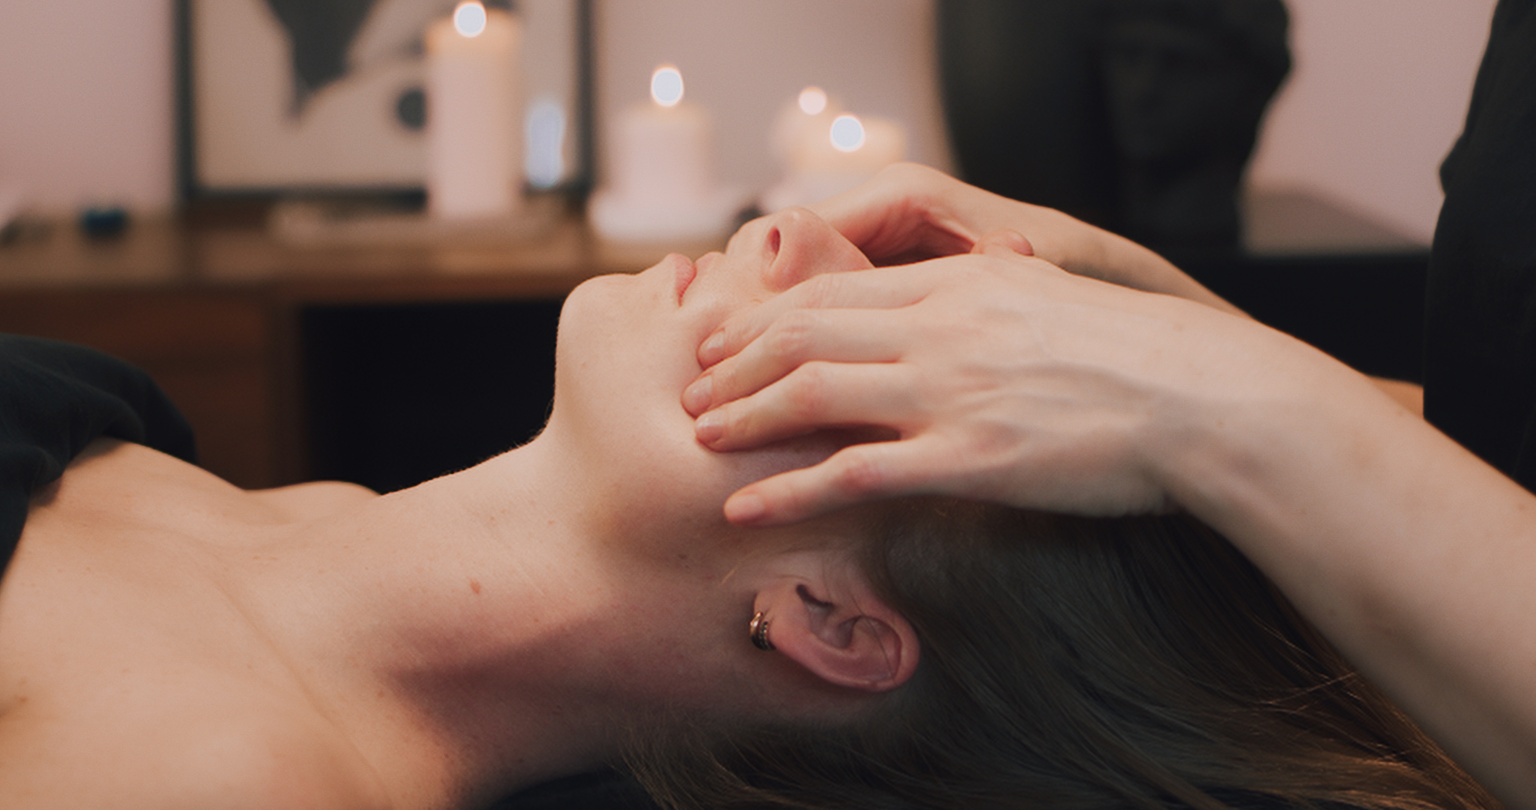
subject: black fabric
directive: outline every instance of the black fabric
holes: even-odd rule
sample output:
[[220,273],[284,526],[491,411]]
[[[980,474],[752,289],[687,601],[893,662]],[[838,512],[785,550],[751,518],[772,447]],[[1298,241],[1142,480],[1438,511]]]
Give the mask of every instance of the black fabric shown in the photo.
[[1536,492],[1536,0],[1501,0],[1495,11],[1492,33],[1477,80],[1465,130],[1440,170],[1446,198],[1436,230],[1426,297],[1425,416],[1444,432],[1528,488]]
[[192,432],[185,419],[146,373],[107,355],[75,345],[28,337],[0,335],[0,572],[9,564],[25,522],[29,500],[35,491],[59,478],[67,464],[94,439],[108,437],[143,444],[191,462],[196,461]]

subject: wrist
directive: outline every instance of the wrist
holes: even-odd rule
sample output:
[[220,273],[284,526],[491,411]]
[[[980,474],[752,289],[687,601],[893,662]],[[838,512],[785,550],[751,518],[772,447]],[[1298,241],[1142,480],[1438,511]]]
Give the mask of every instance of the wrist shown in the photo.
[[1397,409],[1367,379],[1310,346],[1262,326],[1213,311],[1209,318],[1224,325],[1198,342],[1208,349],[1189,364],[1199,372],[1192,380],[1161,398],[1147,425],[1144,461],[1151,477],[1175,503],[1249,551],[1245,538],[1264,538],[1285,530],[1296,509],[1320,494],[1311,489],[1340,470],[1338,454],[1345,448],[1370,439],[1386,412]]

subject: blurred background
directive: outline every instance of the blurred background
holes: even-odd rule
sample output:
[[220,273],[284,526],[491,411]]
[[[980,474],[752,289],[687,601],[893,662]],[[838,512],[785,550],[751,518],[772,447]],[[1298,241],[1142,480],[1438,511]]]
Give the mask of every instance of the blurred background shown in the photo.
[[[1435,168],[1459,129],[1494,0],[1289,0],[1294,68],[1265,123],[1250,177],[1256,186],[1314,188],[1419,240],[1428,239],[1439,204]],[[767,121],[793,90],[811,82],[837,89],[861,109],[907,119],[914,128],[911,157],[942,165],[948,160],[939,122],[931,0],[789,0],[768,4],[731,0],[597,0],[596,85],[600,107],[610,112],[632,97],[659,61],[673,61],[688,70],[691,89],[718,113],[725,179],[746,183],[763,182],[772,172],[763,137]],[[146,211],[177,205],[175,63],[172,0],[59,0],[47,3],[7,3],[0,7],[0,186],[23,189],[29,202],[64,213],[92,202],[115,201]]]
[[[1441,198],[1435,171],[1460,129],[1495,0],[834,0],[525,0],[511,5],[523,23],[519,60],[522,180],[516,207],[497,228],[282,207],[318,192],[398,206],[413,218],[432,162],[423,126],[428,64],[420,31],[454,6],[435,0],[59,0],[0,6],[0,329],[86,341],[149,367],[194,419],[209,468],[248,486],[326,475],[393,489],[480,459],[536,432],[547,406],[554,319],[565,291],[594,272],[637,270],[659,255],[659,246],[612,245],[584,222],[582,203],[608,191],[620,222],[651,205],[633,197],[641,168],[627,150],[654,129],[704,140],[697,184],[676,192],[698,223],[755,203],[816,159],[785,157],[784,123],[804,87],[822,87],[836,110],[859,114],[875,148],[878,121],[899,134],[899,153],[1002,192],[1054,205],[1155,243],[1252,312],[1374,372],[1415,376],[1422,265]],[[1178,223],[1159,223],[1188,176],[1238,202],[1234,233],[1196,204]],[[653,71],[665,63],[681,72],[689,115],[660,111],[650,94]],[[336,139],[308,163],[282,157],[310,137]],[[720,238],[706,226],[685,247],[705,249]],[[1229,123],[1198,111],[1228,97]],[[1208,159],[1230,148],[1237,163],[1224,169]]]

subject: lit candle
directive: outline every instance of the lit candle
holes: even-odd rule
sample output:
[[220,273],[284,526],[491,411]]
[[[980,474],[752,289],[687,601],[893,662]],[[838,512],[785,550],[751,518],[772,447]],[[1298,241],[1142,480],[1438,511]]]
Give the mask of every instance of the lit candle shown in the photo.
[[807,205],[853,188],[869,179],[882,168],[906,158],[907,134],[899,124],[883,118],[864,119],[842,112],[816,88],[806,88],[794,107],[798,117],[782,112],[775,128],[773,145],[783,165],[784,179],[762,195],[760,206],[770,212],[794,205]]
[[793,174],[806,158],[803,153],[820,145],[832,122],[842,110],[820,87],[810,86],[803,89],[796,99],[785,105],[776,117],[770,137],[772,151],[786,174]]
[[728,227],[736,206],[729,193],[719,188],[714,172],[713,122],[703,109],[684,101],[685,89],[681,72],[675,66],[663,65],[652,72],[651,101],[626,109],[616,121],[608,142],[608,182],[594,197],[591,214],[598,231],[608,238],[631,241],[654,241],[703,239],[713,237]]
[[690,204],[708,195],[712,189],[713,128],[709,116],[701,108],[683,101],[684,89],[681,73],[673,66],[662,66],[654,72],[651,85],[652,102],[631,108],[618,120],[611,151],[613,188],[621,195],[633,199],[643,198],[656,205]]
[[468,0],[458,5],[452,16],[433,23],[426,32],[428,113],[428,200],[433,215],[448,218],[499,217],[513,214],[520,207],[523,165],[521,150],[521,102],[518,75],[521,26],[511,14]]
[[884,167],[904,159],[906,151],[906,133],[900,125],[888,119],[872,118],[865,121],[854,115],[847,114],[836,117],[828,130],[828,139],[836,156],[827,168],[840,172],[872,175]]

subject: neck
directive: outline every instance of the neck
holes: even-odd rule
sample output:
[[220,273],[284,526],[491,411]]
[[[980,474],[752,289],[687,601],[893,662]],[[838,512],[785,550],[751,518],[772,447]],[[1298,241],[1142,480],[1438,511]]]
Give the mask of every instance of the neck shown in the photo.
[[644,659],[634,638],[632,594],[624,593],[624,580],[607,574],[592,526],[603,522],[600,506],[581,496],[590,490],[559,448],[537,441],[467,471],[376,499],[358,510],[312,526],[292,538],[253,592],[259,625],[299,678],[311,701],[349,737],[400,806],[442,806],[488,800],[532,783],[599,765],[615,756],[616,734],[644,703],[630,689],[631,664]]

